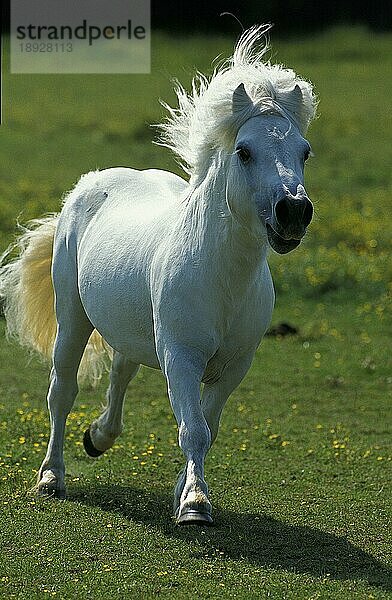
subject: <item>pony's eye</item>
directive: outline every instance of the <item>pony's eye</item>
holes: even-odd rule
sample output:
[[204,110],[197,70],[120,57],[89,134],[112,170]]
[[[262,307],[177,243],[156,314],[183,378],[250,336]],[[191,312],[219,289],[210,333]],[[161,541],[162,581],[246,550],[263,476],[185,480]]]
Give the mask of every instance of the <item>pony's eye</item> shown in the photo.
[[247,148],[243,146],[239,146],[238,148],[237,146],[236,152],[242,162],[244,162],[244,163],[249,161],[251,156],[250,152]]
[[311,151],[309,147],[305,152],[304,155],[304,162],[306,162],[310,156],[311,155]]

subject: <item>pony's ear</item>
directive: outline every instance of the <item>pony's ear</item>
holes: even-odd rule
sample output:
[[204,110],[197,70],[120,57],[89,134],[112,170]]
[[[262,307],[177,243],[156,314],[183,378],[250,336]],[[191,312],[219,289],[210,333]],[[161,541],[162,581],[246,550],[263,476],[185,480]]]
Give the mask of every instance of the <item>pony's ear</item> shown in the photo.
[[232,100],[232,108],[233,114],[241,112],[247,109],[253,108],[253,103],[246,91],[243,83],[242,83],[234,90]]
[[284,108],[292,115],[297,122],[300,127],[302,126],[302,112],[304,103],[304,99],[302,89],[297,83],[294,88],[291,90],[284,92],[277,96],[277,100],[281,105]]
[[302,103],[303,99],[303,96],[302,91],[299,85],[297,84],[296,84],[292,92],[291,92],[293,99],[298,105]]
[[292,90],[284,92],[280,94],[280,98],[278,96],[278,102],[280,100],[289,111],[294,113],[298,113],[303,103],[303,94],[300,87],[297,83]]

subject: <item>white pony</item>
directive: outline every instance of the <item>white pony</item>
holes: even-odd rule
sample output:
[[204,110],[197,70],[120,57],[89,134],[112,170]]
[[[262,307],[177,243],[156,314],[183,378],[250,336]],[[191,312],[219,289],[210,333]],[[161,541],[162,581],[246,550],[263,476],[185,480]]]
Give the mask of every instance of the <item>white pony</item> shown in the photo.
[[99,377],[104,349],[110,347],[112,362],[106,409],[85,433],[84,446],[90,456],[103,454],[122,431],[123,398],[128,384],[141,364],[164,371],[169,397],[178,425],[180,446],[187,462],[175,489],[174,513],[178,524],[212,524],[211,507],[204,475],[204,459],[216,436],[224,403],[249,370],[255,351],[269,324],[274,302],[274,291],[267,260],[269,246],[282,255],[298,246],[311,220],[313,209],[304,187],[304,164],[311,150],[303,136],[315,114],[316,103],[311,84],[299,78],[292,70],[263,62],[265,26],[243,32],[232,58],[216,70],[210,80],[199,74],[189,96],[178,86],[179,109],[169,109],[170,116],[164,125],[161,143],[174,150],[189,175],[188,181],[166,171],[113,168],[84,175],[67,197],[60,214],[36,221],[19,239],[20,257],[1,268],[0,279],[9,331],[53,360],[48,398],[51,432],[47,453],[39,471],[36,489],[42,495],[65,497],[63,447],[65,423],[78,390],[77,373],[84,353],[81,369]]

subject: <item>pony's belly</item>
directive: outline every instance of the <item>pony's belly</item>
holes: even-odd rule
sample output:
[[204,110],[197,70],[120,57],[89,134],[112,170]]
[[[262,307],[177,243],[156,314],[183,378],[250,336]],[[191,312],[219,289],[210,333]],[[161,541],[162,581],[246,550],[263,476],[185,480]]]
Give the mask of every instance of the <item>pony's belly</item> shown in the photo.
[[111,326],[106,320],[101,318],[100,315],[89,315],[90,320],[105,340],[113,349],[132,360],[135,364],[142,364],[149,367],[159,369],[160,367],[156,353],[154,339],[152,330],[147,334],[140,333],[140,322],[136,323],[132,322],[132,319],[125,319],[115,315],[113,316],[116,323],[115,327]]
[[142,364],[154,368],[160,368],[155,348],[153,321],[150,298],[148,291],[140,280],[138,285],[116,286],[114,281],[101,280],[97,277],[91,278],[82,273],[79,282],[80,295],[86,314],[93,325],[109,345],[114,349],[130,359],[137,364]]
[[109,340],[110,334],[105,337],[110,346],[131,360],[136,364],[141,364],[156,369],[160,369],[159,362],[155,350],[155,346],[145,339],[138,338],[131,331],[129,337],[126,339],[118,339]]

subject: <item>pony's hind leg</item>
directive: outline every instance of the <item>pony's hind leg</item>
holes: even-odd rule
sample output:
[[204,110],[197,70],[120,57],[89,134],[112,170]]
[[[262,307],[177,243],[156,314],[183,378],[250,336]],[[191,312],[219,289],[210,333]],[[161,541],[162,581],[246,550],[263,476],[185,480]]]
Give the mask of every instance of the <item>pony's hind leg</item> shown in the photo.
[[107,405],[104,411],[97,420],[94,421],[86,431],[84,435],[84,446],[87,453],[92,457],[96,457],[102,454],[112,446],[116,438],[121,434],[123,427],[123,403],[126,390],[128,384],[137,373],[139,366],[119,353],[114,352],[113,360],[110,375],[110,384],[107,393]]
[[57,322],[57,332],[53,352],[53,363],[47,400],[50,414],[51,433],[46,455],[38,474],[36,490],[39,494],[53,496],[61,498],[65,497],[65,468],[63,454],[64,436],[66,419],[72,408],[78,390],[77,379],[78,368],[86,345],[93,330],[92,326],[85,312],[80,299],[77,282],[76,258],[72,244],[68,243],[66,237],[61,231],[62,226],[60,221],[54,243],[53,263],[52,268],[53,285],[55,293],[55,310]]
[[[53,363],[47,400],[50,414],[51,433],[46,456],[39,470],[36,491],[41,495],[65,498],[65,468],[63,454],[64,436],[66,419],[72,408],[78,390],[77,375],[79,364],[86,344],[93,329],[84,312],[74,310],[72,319],[67,320],[65,325],[59,324],[54,348]],[[78,312],[80,319],[74,319]]]

